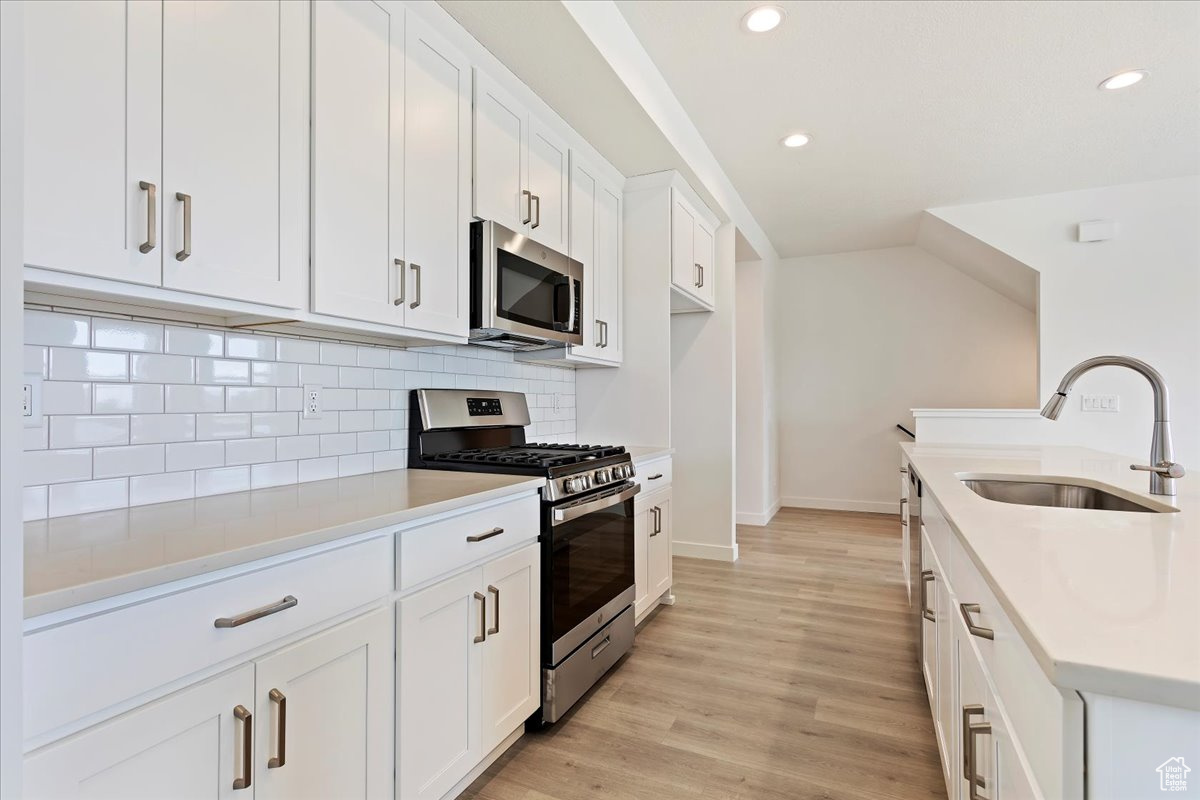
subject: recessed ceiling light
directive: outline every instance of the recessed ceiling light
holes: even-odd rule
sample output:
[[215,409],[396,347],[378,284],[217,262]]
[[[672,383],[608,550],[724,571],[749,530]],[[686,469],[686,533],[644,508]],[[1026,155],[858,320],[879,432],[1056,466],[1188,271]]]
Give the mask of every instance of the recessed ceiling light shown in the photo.
[[781,7],[773,5],[763,5],[755,8],[746,13],[742,19],[742,27],[746,30],[753,33],[763,33],[774,29],[781,23],[785,15],[784,11]]
[[1140,69],[1120,72],[1106,79],[1100,83],[1098,88],[1105,90],[1114,90],[1126,88],[1134,85],[1146,78],[1149,74],[1148,70]]
[[780,141],[782,145],[789,148],[797,148],[807,145],[811,140],[811,136],[806,133],[801,133],[797,132],[789,135]]

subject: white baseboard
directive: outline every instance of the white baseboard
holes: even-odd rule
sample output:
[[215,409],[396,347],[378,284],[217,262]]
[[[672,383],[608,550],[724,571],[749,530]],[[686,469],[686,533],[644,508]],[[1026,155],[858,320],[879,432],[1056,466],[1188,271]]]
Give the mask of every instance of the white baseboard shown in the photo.
[[802,508],[824,510],[851,511],[894,515],[899,513],[899,502],[871,501],[785,496],[780,499],[784,508]]
[[760,526],[766,526],[774,516],[781,509],[781,502],[777,499],[766,512],[736,512],[736,523],[740,525]]
[[734,563],[738,558],[738,547],[736,543],[731,546],[689,542],[676,541],[672,541],[672,553],[676,556],[699,558]]

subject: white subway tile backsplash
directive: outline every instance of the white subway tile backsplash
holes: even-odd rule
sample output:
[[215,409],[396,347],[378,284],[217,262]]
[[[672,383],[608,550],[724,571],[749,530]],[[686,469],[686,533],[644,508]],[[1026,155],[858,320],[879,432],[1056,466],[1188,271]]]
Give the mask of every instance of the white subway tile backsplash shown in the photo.
[[51,347],[49,354],[49,377],[53,380],[78,381],[125,381],[128,377],[128,353],[93,351],[78,349]]
[[165,329],[165,342],[164,351],[171,354],[195,356],[223,356],[224,338],[221,332],[202,329],[172,326],[168,325]]
[[53,517],[64,516],[120,508],[129,505],[128,478],[88,481],[50,485],[49,490],[49,503],[48,516]]
[[129,417],[120,415],[61,415],[50,417],[49,447],[53,449],[103,446],[124,444],[128,443],[130,434]]
[[183,384],[192,383],[195,379],[195,360],[188,356],[153,354],[131,354],[130,359],[130,380],[139,383],[154,383],[158,384],[173,383]]
[[196,416],[192,414],[135,414],[130,417],[130,442],[134,444],[190,441],[196,438]]
[[220,467],[225,464],[225,455],[226,441],[205,441],[203,442],[187,442],[173,443],[165,445],[165,468],[168,472],[199,470]]
[[129,479],[129,497],[130,505],[141,505],[187,499],[194,497],[194,472],[178,472],[134,477]]
[[149,444],[94,449],[93,477],[98,478],[121,477],[163,472],[165,468],[164,444]]
[[95,318],[92,322],[92,347],[99,349],[105,349],[162,353],[164,340],[164,325],[111,318]]
[[[530,439],[573,439],[575,422],[574,372],[568,369],[514,363],[510,353],[452,345],[407,350],[133,319],[30,309],[26,312],[25,368],[44,375],[43,426],[25,429],[25,516],[31,519],[331,478],[407,467],[409,389],[428,387],[513,390],[528,393],[531,409]],[[302,383],[323,386],[324,409],[321,419],[300,419]]]
[[23,455],[22,475],[24,486],[31,486],[88,480],[92,477],[92,449],[79,449],[47,450],[32,451]]
[[92,387],[91,383],[81,382],[50,381],[43,383],[42,394],[42,415],[77,414],[87,414],[92,412]]
[[164,387],[156,384],[105,384],[94,384],[92,392],[93,399],[92,412],[98,414],[120,413],[143,414],[155,414],[162,413],[164,409]]

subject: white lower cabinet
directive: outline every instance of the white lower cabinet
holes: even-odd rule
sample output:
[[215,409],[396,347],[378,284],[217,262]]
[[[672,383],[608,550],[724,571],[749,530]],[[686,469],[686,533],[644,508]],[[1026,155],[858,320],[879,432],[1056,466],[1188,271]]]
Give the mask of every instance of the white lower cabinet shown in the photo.
[[243,723],[235,714],[251,710],[254,694],[254,666],[247,665],[177,692],[28,755],[24,764],[24,797],[33,800],[68,798],[83,800],[209,800],[238,797],[233,782],[241,776]]
[[392,704],[390,610],[383,608],[302,640],[283,649],[135,709],[29,754],[25,762],[25,797],[103,800],[210,798],[383,798],[391,794]]
[[672,560],[671,491],[668,485],[638,498],[635,508],[635,620],[640,621],[665,598],[669,597],[673,579]]
[[441,799],[507,736],[516,730],[539,705],[540,546],[532,544],[398,600],[397,627],[398,718],[397,727],[397,796],[402,800]]

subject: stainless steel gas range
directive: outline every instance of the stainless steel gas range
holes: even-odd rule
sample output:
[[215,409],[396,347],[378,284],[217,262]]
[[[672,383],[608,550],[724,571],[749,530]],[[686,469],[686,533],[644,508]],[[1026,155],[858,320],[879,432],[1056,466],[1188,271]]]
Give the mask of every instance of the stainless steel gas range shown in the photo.
[[525,429],[531,418],[522,393],[476,390],[415,389],[410,397],[409,467],[544,476],[540,540],[542,553],[542,626],[541,643],[543,678],[542,707],[530,723],[555,723],[588,689],[631,648],[634,636],[634,497],[641,488],[630,479],[634,476],[633,460],[623,447],[526,443]]

